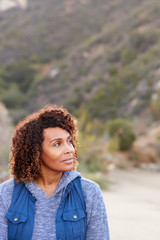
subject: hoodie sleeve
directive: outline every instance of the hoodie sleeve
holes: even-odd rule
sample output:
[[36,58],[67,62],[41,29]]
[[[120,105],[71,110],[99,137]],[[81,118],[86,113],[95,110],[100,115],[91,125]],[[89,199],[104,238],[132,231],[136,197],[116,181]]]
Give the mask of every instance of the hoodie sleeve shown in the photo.
[[108,223],[107,214],[105,205],[101,190],[98,184],[95,183],[91,181],[89,182],[88,180],[87,184],[82,184],[84,191],[84,195],[86,199],[87,222],[87,229],[86,240],[110,240]]
[[11,203],[13,188],[14,184],[13,179],[11,179],[1,184],[0,185],[0,240],[8,240],[8,221],[6,217],[6,213],[8,212],[9,207]]
[[8,227],[7,220],[5,216],[5,212],[6,213],[4,205],[0,196],[0,240],[6,240],[8,239],[7,234],[8,236]]

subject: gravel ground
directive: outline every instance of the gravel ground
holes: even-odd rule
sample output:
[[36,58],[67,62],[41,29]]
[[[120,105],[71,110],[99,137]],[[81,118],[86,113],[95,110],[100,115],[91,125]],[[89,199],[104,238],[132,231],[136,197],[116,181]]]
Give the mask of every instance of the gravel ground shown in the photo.
[[111,183],[109,189],[109,190],[103,192],[104,197],[107,209],[110,231],[111,240],[160,240],[160,173],[154,172],[150,172],[142,170],[136,169],[132,169],[128,170],[115,170],[110,173],[108,177]]

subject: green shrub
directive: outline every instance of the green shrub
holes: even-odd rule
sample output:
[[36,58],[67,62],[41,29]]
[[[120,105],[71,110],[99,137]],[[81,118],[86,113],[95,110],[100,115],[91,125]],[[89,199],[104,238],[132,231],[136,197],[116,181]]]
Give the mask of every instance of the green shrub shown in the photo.
[[112,76],[114,76],[118,74],[118,70],[116,66],[112,65],[111,65],[109,69],[109,74]]
[[14,83],[13,83],[11,84],[10,84],[8,89],[7,90],[3,90],[0,96],[0,101],[4,102],[4,104],[5,104],[7,108],[12,109],[12,108],[14,109],[23,107],[23,104],[26,98],[26,97],[19,89],[18,85]]
[[[85,150],[84,152],[84,149],[80,151],[79,152],[80,166],[81,164],[80,169],[85,172],[95,173],[98,172],[104,173],[108,172],[108,165],[110,161],[108,158],[107,149],[107,145],[105,141],[101,140],[94,139],[91,144],[89,144]],[[86,144],[88,143],[85,140]],[[88,137],[89,139],[89,136]]]
[[158,38],[157,34],[153,32],[144,32],[146,33],[133,32],[130,37],[130,45],[133,49],[134,50],[138,52],[143,52],[145,51],[151,46],[157,42]]
[[129,150],[131,148],[132,144],[135,139],[136,138],[134,133],[132,129],[131,123],[128,120],[124,119],[116,119],[114,120],[110,120],[107,125],[108,127],[108,133],[111,139],[116,138],[118,139],[119,143],[119,150],[125,151],[123,150]]
[[110,52],[107,58],[107,62],[108,61],[112,63],[115,63],[120,61],[121,57],[120,54],[121,56],[119,48],[117,51],[117,49],[115,50]]
[[110,119],[117,118],[117,117],[119,114],[120,108],[123,104],[126,99],[125,100],[123,96],[126,94],[126,89],[127,85],[115,78],[111,78],[106,80],[106,84],[98,90],[88,102],[86,105],[86,109],[91,113],[92,117],[96,118],[101,119],[101,121],[108,119]]
[[108,146],[108,151],[113,154],[117,152],[119,149],[119,138],[115,136],[116,137],[112,137],[109,141]]
[[122,64],[126,65],[127,64],[131,63],[136,57],[136,55],[134,51],[128,48],[122,48],[121,53],[121,58]]
[[6,82],[7,82],[8,86],[12,83],[18,84],[18,86],[21,91],[26,93],[30,87],[31,84],[34,79],[35,74],[35,70],[29,66],[27,62],[23,61],[21,61],[15,64],[10,64],[5,67],[3,72],[1,75],[2,79]]

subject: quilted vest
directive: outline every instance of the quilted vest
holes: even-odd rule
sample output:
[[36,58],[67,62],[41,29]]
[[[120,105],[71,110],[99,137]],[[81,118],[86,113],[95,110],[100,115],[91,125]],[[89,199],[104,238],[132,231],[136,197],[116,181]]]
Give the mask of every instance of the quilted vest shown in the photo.
[[[57,211],[56,220],[56,240],[86,240],[86,229],[87,225],[86,214],[86,207],[81,184],[81,180],[80,175],[67,185],[64,195],[62,198],[61,202]],[[35,197],[30,193],[23,182],[17,184],[14,180],[14,187],[11,204],[6,216],[8,219],[8,240],[31,240],[33,232],[34,226],[35,203],[36,201]]]

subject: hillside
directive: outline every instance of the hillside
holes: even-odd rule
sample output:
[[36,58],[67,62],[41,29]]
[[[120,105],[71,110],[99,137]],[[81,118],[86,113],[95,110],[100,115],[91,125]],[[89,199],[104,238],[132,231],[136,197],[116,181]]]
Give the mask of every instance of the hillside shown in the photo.
[[12,116],[15,122],[19,120],[28,113],[46,104],[51,103],[61,104],[65,106],[79,118],[83,113],[87,113],[86,122],[93,118],[97,118],[104,122],[109,119],[120,117],[129,117],[136,121],[141,121],[147,124],[159,119],[160,105],[160,96],[159,92],[160,86],[159,78],[160,72],[160,22],[159,18],[160,8],[159,1],[141,0],[115,0],[111,1],[107,0],[81,0],[77,1],[71,0],[60,1],[56,0],[29,0],[27,9],[13,8],[1,13],[0,20],[0,64],[1,68],[0,75],[0,99],[9,109]]
[[13,131],[13,127],[12,122],[10,118],[7,110],[4,105],[0,102],[0,135],[0,169],[1,171],[1,166],[8,163],[8,158],[10,146],[10,139]]

